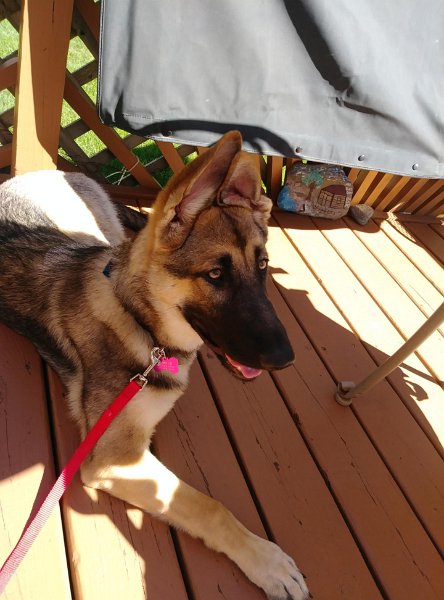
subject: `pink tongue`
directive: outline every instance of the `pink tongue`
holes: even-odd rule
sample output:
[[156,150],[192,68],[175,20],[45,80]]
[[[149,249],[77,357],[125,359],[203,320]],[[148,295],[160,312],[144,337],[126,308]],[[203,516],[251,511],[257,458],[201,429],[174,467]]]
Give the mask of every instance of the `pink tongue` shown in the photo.
[[227,355],[225,355],[229,363],[235,368],[241,372],[243,376],[247,379],[252,379],[258,376],[262,373],[262,370],[249,367],[241,364],[233,359]]

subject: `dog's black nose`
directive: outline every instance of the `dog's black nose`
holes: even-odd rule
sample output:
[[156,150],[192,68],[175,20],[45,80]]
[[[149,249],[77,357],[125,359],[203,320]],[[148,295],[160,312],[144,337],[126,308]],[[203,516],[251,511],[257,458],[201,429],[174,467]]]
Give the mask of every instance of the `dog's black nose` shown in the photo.
[[276,370],[285,368],[293,364],[295,357],[293,350],[290,344],[283,344],[275,347],[268,352],[261,355],[260,357],[261,367],[267,370]]

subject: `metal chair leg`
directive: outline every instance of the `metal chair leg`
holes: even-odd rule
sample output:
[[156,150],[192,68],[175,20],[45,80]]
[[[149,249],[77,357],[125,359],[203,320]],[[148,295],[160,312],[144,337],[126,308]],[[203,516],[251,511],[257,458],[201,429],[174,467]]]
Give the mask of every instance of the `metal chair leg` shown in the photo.
[[337,390],[335,394],[335,398],[338,403],[344,406],[349,406],[354,398],[362,394],[370,389],[379,382],[396,368],[428,338],[444,321],[444,301],[440,306],[418,330],[415,334],[402,345],[398,350],[373,372],[357,385],[353,382],[349,381],[342,381],[338,383]]

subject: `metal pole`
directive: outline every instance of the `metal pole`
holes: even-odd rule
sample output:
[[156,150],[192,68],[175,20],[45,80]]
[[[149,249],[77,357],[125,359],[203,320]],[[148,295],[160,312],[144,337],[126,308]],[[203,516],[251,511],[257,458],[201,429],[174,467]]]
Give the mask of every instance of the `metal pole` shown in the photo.
[[354,398],[362,394],[367,391],[379,382],[396,368],[428,338],[444,321],[444,301],[440,306],[418,330],[415,334],[402,345],[398,350],[373,372],[357,385],[353,382],[349,381],[342,381],[338,383],[337,390],[335,394],[335,398],[338,403],[344,406],[349,406]]

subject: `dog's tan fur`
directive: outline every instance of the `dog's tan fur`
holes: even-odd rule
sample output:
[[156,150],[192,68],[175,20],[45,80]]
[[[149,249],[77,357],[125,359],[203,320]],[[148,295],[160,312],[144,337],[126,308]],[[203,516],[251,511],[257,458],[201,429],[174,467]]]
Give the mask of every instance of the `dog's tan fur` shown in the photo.
[[[266,226],[272,203],[262,195],[255,159],[240,153],[241,139],[237,132],[226,134],[219,143],[177,175],[159,195],[147,225],[132,241],[126,240],[113,207],[99,186],[81,175],[42,172],[15,178],[0,187],[0,229],[4,232],[0,254],[0,312],[5,323],[31,338],[42,354],[60,374],[68,390],[70,410],[83,436],[132,375],[144,369],[154,345],[160,345],[179,358],[180,373],[151,373],[147,387],[140,391],[106,432],[82,468],[81,474],[84,484],[104,490],[202,539],[206,545],[229,556],[271,598],[300,600],[308,595],[305,583],[294,562],[275,545],[249,532],[223,505],[188,486],[162,465],[149,451],[149,443],[158,422],[166,415],[187,385],[189,369],[202,342],[201,324],[212,331],[210,338],[223,337],[220,345],[238,361],[248,358],[253,368],[283,367],[293,358],[288,341],[263,291],[264,283]],[[238,323],[228,337],[211,327],[226,314],[227,294],[240,300],[234,309]],[[239,323],[246,328],[239,335],[246,339],[253,336],[254,351],[236,339]],[[66,218],[65,209],[73,215],[83,215],[82,224]],[[262,323],[249,324],[249,310],[256,311],[251,318]],[[220,272],[227,273],[226,283],[220,283]],[[101,274],[108,264],[109,278]]]

